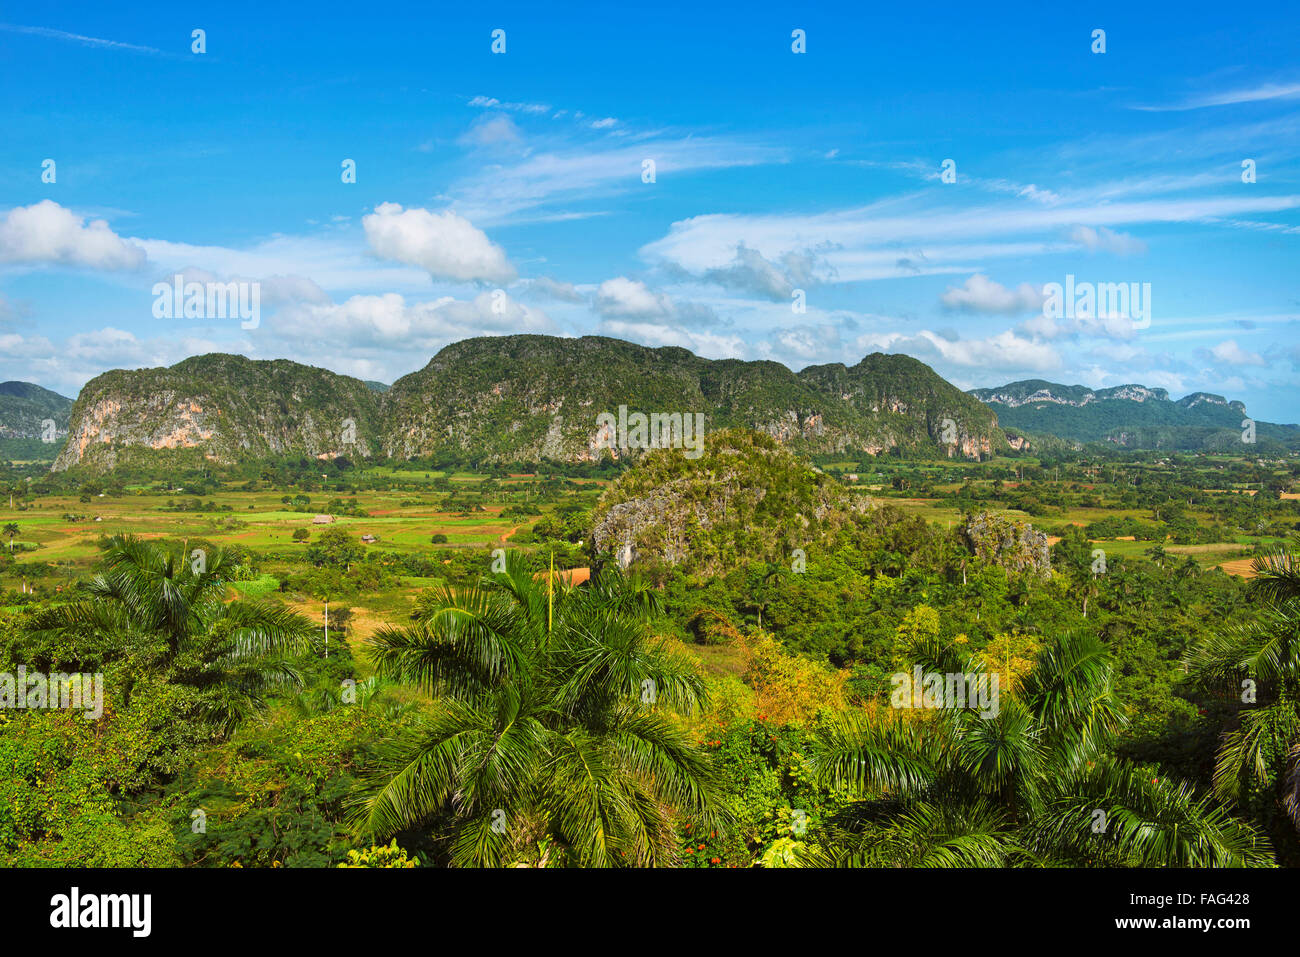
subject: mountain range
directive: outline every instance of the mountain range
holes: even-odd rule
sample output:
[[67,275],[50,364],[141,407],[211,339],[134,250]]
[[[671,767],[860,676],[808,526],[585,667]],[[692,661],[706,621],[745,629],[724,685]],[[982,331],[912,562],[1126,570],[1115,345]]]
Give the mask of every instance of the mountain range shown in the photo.
[[0,382],[0,456],[23,460],[46,460],[53,450],[57,450],[67,436],[70,412],[73,406],[73,400],[35,384],[21,381]]
[[[467,339],[445,347],[424,367],[380,391],[371,383],[285,360],[263,361],[219,353],[189,358],[169,368],[110,371],[86,383],[71,411],[68,441],[54,463],[55,471],[82,466],[96,471],[166,459],[225,464],[272,455],[298,454],[324,458],[342,455],[426,456],[444,453],[481,462],[596,461],[606,454],[596,418],[602,413],[703,414],[706,430],[741,426],[764,432],[801,451],[883,451],[894,448],[975,459],[1007,449],[1007,441],[990,409],[908,356],[873,354],[852,367],[836,364],[810,367],[796,373],[776,362],[704,359],[678,347],[650,348],[611,338],[521,335]],[[635,452],[614,444],[613,457]]]
[[0,438],[40,438],[43,420],[50,419],[56,422],[56,435],[66,435],[69,413],[73,405],[72,400],[35,384],[18,381],[0,382]]
[[[707,431],[740,427],[763,432],[796,451],[874,455],[893,450],[922,456],[979,459],[1040,444],[1102,442],[1125,448],[1240,448],[1244,405],[1202,392],[1172,402],[1165,390],[1133,385],[1098,390],[1032,380],[964,393],[915,358],[875,352],[854,365],[812,365],[796,373],[776,361],[709,360],[677,347],[651,348],[612,338],[519,335],[468,339],[446,346],[422,368],[388,386],[285,360],[252,360],[239,355],[211,354],[192,357],[167,368],[108,371],[86,383],[75,402],[27,382],[0,384],[0,438],[36,439],[43,419],[53,418],[63,443],[52,468],[104,471],[123,466],[230,464],[284,455],[317,457],[437,456],[488,463],[585,462],[640,453],[600,426],[599,416],[651,414],[701,417]],[[1300,446],[1300,428],[1257,423],[1260,439]]]
[[1077,385],[1069,386],[1035,379],[1015,382],[1003,386],[971,390],[971,394],[996,411],[1001,427],[1037,435],[1049,435],[1077,443],[1108,443],[1121,448],[1224,451],[1241,450],[1244,437],[1252,433],[1256,443],[1270,447],[1278,443],[1293,449],[1300,447],[1300,426],[1255,422],[1248,417],[1244,404],[1213,393],[1195,392],[1173,401],[1166,390],[1131,384],[1096,390]]

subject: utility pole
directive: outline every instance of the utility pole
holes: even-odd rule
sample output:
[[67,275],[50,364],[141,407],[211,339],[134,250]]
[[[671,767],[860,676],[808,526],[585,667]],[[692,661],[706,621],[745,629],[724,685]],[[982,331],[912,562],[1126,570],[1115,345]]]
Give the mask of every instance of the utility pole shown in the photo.
[[328,600],[325,601],[325,627],[324,631],[325,639],[325,654],[324,656],[327,661],[328,657]]

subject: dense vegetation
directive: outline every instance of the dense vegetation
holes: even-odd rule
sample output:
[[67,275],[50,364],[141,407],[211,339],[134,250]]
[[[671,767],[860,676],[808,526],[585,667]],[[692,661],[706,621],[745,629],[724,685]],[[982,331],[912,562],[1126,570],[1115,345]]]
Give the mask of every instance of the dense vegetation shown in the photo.
[[[633,465],[455,469],[449,461],[279,459],[221,469],[196,463],[166,474],[125,469],[100,479],[8,466],[0,554],[0,673],[103,675],[103,715],[94,721],[73,708],[0,708],[0,856],[6,864],[130,866],[1116,866],[1297,865],[1300,793],[1298,464],[1289,459],[1072,453],[974,463],[819,454],[816,469],[763,435],[720,434],[697,461],[665,449]],[[999,679],[996,714],[958,705],[946,689],[922,708],[899,707],[896,678],[922,672]],[[634,532],[628,570],[608,534],[612,514]],[[1038,530],[1054,537],[1046,563],[1038,562]]]

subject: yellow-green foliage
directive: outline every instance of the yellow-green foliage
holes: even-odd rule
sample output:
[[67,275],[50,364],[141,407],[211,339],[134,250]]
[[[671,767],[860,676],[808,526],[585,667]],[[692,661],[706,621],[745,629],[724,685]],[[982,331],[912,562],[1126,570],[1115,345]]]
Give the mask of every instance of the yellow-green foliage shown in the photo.
[[347,860],[337,865],[338,868],[415,868],[418,862],[408,857],[406,851],[397,845],[395,838],[387,845],[372,845],[368,848],[359,850],[355,849],[347,852]]
[[913,651],[939,636],[941,629],[941,622],[938,612],[930,606],[921,604],[910,610],[896,629],[897,642],[895,646],[894,661],[896,665],[903,666],[910,663]]
[[734,724],[751,719],[757,714],[757,697],[754,691],[736,676],[727,674],[712,674],[706,672],[704,676],[711,707],[703,722],[707,727],[724,729]]
[[771,636],[764,632],[744,638],[742,646],[746,661],[745,681],[755,690],[757,707],[760,717],[774,723],[803,725],[812,722],[822,710],[838,711],[844,708],[847,675],[810,660],[787,654]]
[[1004,693],[1011,693],[1017,688],[1025,675],[1033,670],[1040,644],[1036,639],[1029,635],[1010,632],[1003,632],[995,636],[977,657],[988,672],[998,674],[1000,690]]

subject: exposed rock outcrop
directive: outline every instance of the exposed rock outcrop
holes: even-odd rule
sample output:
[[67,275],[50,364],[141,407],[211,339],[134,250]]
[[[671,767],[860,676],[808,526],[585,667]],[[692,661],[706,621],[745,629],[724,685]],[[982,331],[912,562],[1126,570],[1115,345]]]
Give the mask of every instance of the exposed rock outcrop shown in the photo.
[[981,559],[1016,572],[1028,572],[1044,579],[1051,576],[1050,548],[1047,533],[1037,530],[1028,522],[1014,521],[987,513],[979,513],[968,518],[963,529],[963,535],[972,551]]

